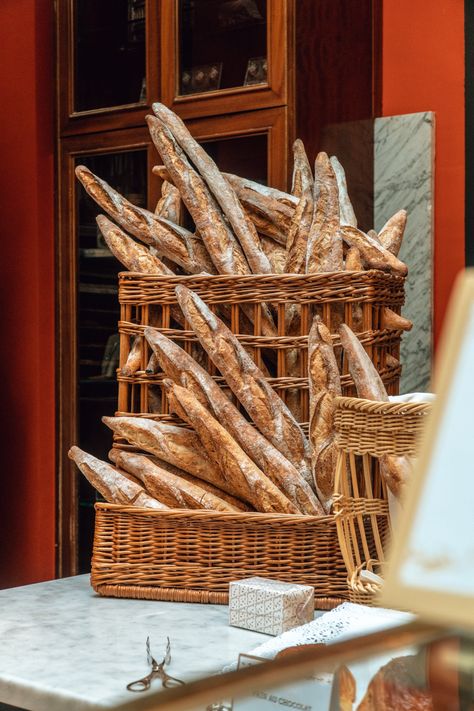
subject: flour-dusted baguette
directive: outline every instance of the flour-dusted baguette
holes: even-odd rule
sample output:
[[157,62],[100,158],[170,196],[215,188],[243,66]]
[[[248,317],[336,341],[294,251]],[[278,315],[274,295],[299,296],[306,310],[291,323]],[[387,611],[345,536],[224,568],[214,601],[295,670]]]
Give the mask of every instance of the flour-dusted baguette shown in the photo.
[[152,353],[146,366],[145,371],[148,374],[155,374],[158,370],[158,361],[156,357],[156,354],[152,352]]
[[138,336],[134,338],[134,339],[125,363],[121,370],[121,375],[128,377],[132,375],[140,369],[142,354],[142,338]]
[[179,285],[176,289],[177,298],[185,316],[205,350],[227,382],[229,386],[245,408],[256,426],[267,439],[288,459],[292,462],[303,477],[311,484],[310,459],[309,444],[303,432],[291,413],[281,399],[270,386],[261,371],[246,352],[232,332],[217,318],[197,295],[185,287]]
[[357,228],[357,220],[351,201],[349,197],[345,172],[343,167],[335,155],[330,157],[330,162],[336,177],[338,189],[340,223],[343,225],[351,225]]
[[335,396],[341,396],[341,386],[339,370],[335,356],[330,333],[320,317],[316,314],[308,338],[308,366],[310,399],[309,436],[312,452],[312,468],[317,494],[327,513],[331,510],[334,487],[334,479],[337,456],[337,449],[335,443],[335,433],[333,421]]
[[219,468],[228,488],[233,487],[233,494],[252,504],[257,511],[266,512],[293,513],[299,513],[298,510],[246,454],[218,421],[204,408],[190,391],[166,379],[164,382],[171,410],[192,426],[197,433],[208,458]]
[[391,309],[387,307],[383,307],[382,314],[382,328],[410,331],[413,326],[413,322],[399,314],[398,314]]
[[342,240],[340,232],[339,209],[339,196],[336,176],[326,152],[319,152],[316,158],[314,173],[314,213],[307,244],[306,267],[307,273],[314,273],[342,271],[343,267],[343,255]]
[[[359,340],[347,325],[342,325],[339,330],[340,338],[348,360],[348,367],[355,384],[359,397],[367,399],[385,402],[389,400],[385,387],[376,369]],[[397,456],[385,455],[380,458],[380,471],[387,485],[395,496],[400,497],[403,491],[404,486],[411,472],[411,463],[409,458],[405,456]]]
[[172,224],[148,211],[132,204],[104,181],[96,176],[84,166],[78,166],[75,171],[78,178],[90,196],[125,230],[141,241],[156,248],[158,252],[191,273],[196,273],[213,270],[213,265],[201,241],[195,239],[193,235],[182,228],[178,231]]
[[73,460],[84,475],[103,497],[109,503],[156,509],[168,509],[166,505],[148,495],[142,487],[134,479],[129,477],[112,466],[83,451],[79,447],[73,446],[68,453],[69,458]]
[[148,493],[171,508],[198,509],[206,509],[220,511],[235,512],[239,510],[213,494],[194,484],[158,466],[144,455],[115,449],[112,454],[114,463],[120,468],[128,472],[140,480]]
[[364,267],[360,252],[357,247],[350,247],[346,253],[345,262],[345,271],[362,271]]
[[400,361],[390,354],[388,352],[385,356],[385,360],[387,367],[394,368],[398,368],[400,365]]
[[252,272],[257,274],[270,273],[271,267],[270,262],[261,248],[257,233],[253,224],[247,217],[232,187],[219,170],[215,163],[202,147],[192,136],[182,120],[173,112],[161,103],[153,103],[153,110],[155,114],[171,132],[175,140],[199,172],[221,209],[230,224],[245,255]]
[[219,470],[208,459],[202,452],[200,441],[196,434],[188,429],[141,417],[103,417],[102,420],[115,434],[124,438],[132,445],[152,454],[165,461],[198,477],[215,483],[220,481],[221,477]]
[[311,488],[290,462],[254,427],[244,417],[209,374],[194,361],[182,348],[155,329],[145,328],[145,337],[154,351],[164,373],[176,383],[185,386],[229,433],[246,453],[252,459],[268,478],[272,480],[285,495],[301,512],[316,515],[322,512],[320,504]]
[[282,245],[286,245],[287,241],[287,235],[291,225],[295,210],[287,205],[271,197],[263,195],[253,190],[244,187],[238,189],[237,194],[243,206],[250,218],[254,223],[259,233],[269,236]]
[[150,250],[145,246],[136,242],[104,215],[97,215],[96,220],[98,225],[110,250],[114,255],[129,271],[134,272],[163,275],[170,275],[174,273],[157,257],[151,254]]
[[406,265],[385,248],[376,240],[355,227],[349,226],[341,226],[341,230],[342,236],[347,245],[358,248],[362,257],[369,267],[387,271],[391,271],[395,274],[405,277],[408,271]]
[[173,223],[178,225],[181,224],[182,216],[182,203],[179,191],[173,184],[165,180],[162,185],[161,190],[161,196],[155,208],[155,214],[168,220]]
[[300,200],[294,214],[288,237],[286,269],[286,273],[300,273],[305,272],[308,237],[312,223],[314,203],[313,193],[314,183],[312,171],[302,141],[298,139],[293,143],[294,163],[294,182],[299,194]]
[[236,175],[228,173],[223,173],[224,177],[232,184],[238,195],[241,188],[246,188],[258,193],[263,196],[271,198],[290,207],[296,207],[299,199],[288,193]]
[[407,221],[407,211],[402,209],[390,218],[382,228],[378,235],[378,239],[383,247],[397,257],[402,243]]
[[287,256],[286,249],[280,244],[279,244],[273,239],[262,234],[260,237],[262,248],[267,255],[271,265],[273,273],[281,274],[285,273]]

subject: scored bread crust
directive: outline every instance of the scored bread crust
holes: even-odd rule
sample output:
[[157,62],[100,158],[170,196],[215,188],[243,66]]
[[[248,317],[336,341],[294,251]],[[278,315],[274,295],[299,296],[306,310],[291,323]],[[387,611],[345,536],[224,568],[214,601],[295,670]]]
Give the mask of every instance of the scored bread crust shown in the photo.
[[203,455],[199,439],[196,434],[188,429],[140,417],[103,417],[102,421],[118,435],[124,438],[134,446],[155,455],[159,458],[200,478],[213,482],[221,480],[220,471]]
[[182,220],[182,203],[179,191],[173,184],[166,180],[165,180],[161,187],[161,196],[157,203],[155,210],[155,214],[166,219],[175,224],[180,225]]
[[383,307],[382,314],[382,328],[386,328],[399,330],[410,331],[413,326],[413,322],[399,314],[398,314],[391,309],[387,307]]
[[290,462],[254,427],[244,417],[209,374],[201,367],[182,348],[155,329],[145,328],[145,336],[156,355],[164,373],[176,383],[185,386],[212,415],[221,424],[262,471],[302,513],[317,515],[323,513],[322,507],[311,488]]
[[213,270],[213,265],[202,243],[191,234],[185,230],[165,221],[146,209],[134,205],[121,195],[104,181],[96,176],[84,166],[78,166],[75,171],[76,175],[90,196],[125,230],[141,241],[156,248],[160,253],[191,273],[196,273]]
[[106,462],[100,460],[77,447],[73,446],[68,453],[69,458],[73,460],[90,483],[95,487],[108,503],[158,509],[168,509],[166,505],[147,494],[142,486],[135,480]]
[[357,220],[351,201],[349,197],[345,172],[343,167],[336,156],[331,156],[330,161],[332,167],[337,181],[339,204],[339,209],[340,223],[357,227]]
[[307,244],[306,267],[306,273],[315,273],[343,271],[343,256],[342,239],[340,231],[339,206],[339,194],[336,176],[326,152],[319,152],[316,158],[314,173],[314,213]]
[[307,482],[312,486],[309,443],[297,422],[282,400],[267,382],[262,372],[246,352],[236,337],[196,294],[185,287],[179,285],[176,289],[177,298],[186,318],[195,332],[201,344],[249,415],[260,432],[292,463]]
[[306,263],[307,244],[313,216],[314,202],[313,194],[314,186],[313,176],[303,143],[299,138],[293,143],[294,165],[294,186],[291,191],[299,196],[300,200],[294,214],[290,228],[287,245],[287,258],[285,272],[290,273],[301,273],[305,271]]
[[245,214],[232,186],[227,182],[212,159],[202,147],[192,136],[182,120],[173,112],[161,103],[154,103],[152,108],[155,114],[171,132],[175,140],[197,169],[228,220],[253,272],[257,274],[271,273],[271,264],[261,248],[255,227]]
[[210,460],[218,466],[229,491],[232,487],[234,495],[252,504],[257,511],[299,514],[299,511],[245,453],[221,424],[204,408],[190,391],[166,379],[164,382],[171,410],[194,428]]
[[147,247],[136,242],[104,215],[97,215],[96,221],[103,236],[109,248],[114,255],[129,271],[142,273],[164,275],[172,275],[173,273],[160,259],[152,254]]
[[258,232],[272,238],[282,245],[286,245],[287,239],[287,234],[290,228],[294,210],[283,203],[271,197],[262,195],[249,188],[242,187],[237,190],[237,194],[246,212],[257,228]]
[[378,235],[378,239],[383,247],[397,257],[399,253],[403,239],[407,221],[407,212],[403,208],[393,215],[384,225]]
[[357,247],[362,257],[369,267],[386,271],[390,271],[401,276],[406,276],[408,272],[407,266],[389,251],[383,247],[381,243],[374,238],[354,227],[345,225],[341,227],[341,233],[344,240],[350,247]]
[[298,204],[298,199],[286,192],[277,189],[234,174],[223,172],[224,176],[232,185],[239,196],[239,189],[247,188],[265,197],[268,197],[294,208]]
[[236,512],[240,510],[222,499],[199,486],[184,479],[171,472],[161,468],[144,455],[131,452],[122,451],[115,449],[112,454],[114,463],[121,468],[138,478],[142,483],[146,491],[152,496],[171,508],[198,509],[203,509],[232,512]]
[[327,513],[330,511],[334,492],[334,479],[338,452],[335,442],[335,433],[333,420],[335,407],[334,403],[335,397],[342,395],[339,370],[334,353],[331,336],[329,331],[318,315],[315,315],[308,339],[308,362],[310,397],[309,436],[312,449],[312,469],[317,493]]

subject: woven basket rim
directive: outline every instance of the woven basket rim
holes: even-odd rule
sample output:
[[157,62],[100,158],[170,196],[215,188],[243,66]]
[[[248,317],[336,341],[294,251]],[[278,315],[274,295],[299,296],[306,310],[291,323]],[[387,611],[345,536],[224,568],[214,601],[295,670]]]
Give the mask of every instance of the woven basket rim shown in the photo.
[[326,272],[311,274],[280,274],[276,273],[266,274],[202,274],[170,275],[146,274],[139,272],[121,271],[118,275],[119,280],[136,279],[160,283],[172,280],[193,282],[197,280],[203,283],[224,283],[245,282],[250,283],[258,281],[271,282],[310,282],[325,282],[335,278],[339,278],[343,275],[354,277],[360,276],[365,282],[370,277],[379,277],[388,281],[402,284],[406,281],[404,277],[380,270],[372,269],[371,270]]
[[375,401],[359,398],[344,396],[339,396],[335,398],[335,412],[348,410],[362,413],[396,415],[400,414],[407,415],[418,415],[422,416],[427,414],[432,410],[432,403],[416,403],[412,402],[400,403]]
[[283,524],[308,523],[316,522],[320,523],[336,521],[334,514],[317,516],[302,514],[267,513],[246,511],[238,512],[229,512],[200,509],[172,509],[164,510],[101,502],[96,502],[94,506],[96,511],[109,511],[127,514],[160,518],[200,519],[221,522],[231,521],[236,519],[242,522],[246,521],[260,523],[270,523],[274,522]]

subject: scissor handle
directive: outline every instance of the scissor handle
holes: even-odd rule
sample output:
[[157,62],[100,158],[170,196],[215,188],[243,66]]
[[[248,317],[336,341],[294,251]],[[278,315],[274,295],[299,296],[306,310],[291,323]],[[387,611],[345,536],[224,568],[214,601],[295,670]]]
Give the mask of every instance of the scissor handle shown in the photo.
[[150,688],[152,675],[150,674],[143,678],[130,683],[126,685],[127,690],[134,692],[141,692],[145,691]]
[[162,678],[162,686],[165,688],[171,688],[182,685],[185,685],[185,682],[176,678],[173,677],[167,674],[164,674]]

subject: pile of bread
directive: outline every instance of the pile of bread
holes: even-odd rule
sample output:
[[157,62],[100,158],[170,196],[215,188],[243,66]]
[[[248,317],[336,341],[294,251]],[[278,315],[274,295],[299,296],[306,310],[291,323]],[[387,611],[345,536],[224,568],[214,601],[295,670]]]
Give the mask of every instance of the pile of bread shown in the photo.
[[[153,353],[151,369],[162,368],[169,409],[187,425],[183,427],[144,417],[103,417],[121,445],[110,450],[110,465],[72,446],[69,455],[108,502],[153,508],[180,508],[318,515],[331,512],[336,456],[333,425],[334,398],[341,394],[340,373],[331,335],[316,308],[307,346],[310,401],[309,439],[293,414],[269,384],[266,376],[229,328],[225,307],[216,316],[197,294],[181,285],[176,288],[177,303],[171,316],[192,330],[229,389],[222,389],[197,360],[152,326],[145,329],[145,336]],[[159,103],[154,105],[155,117],[147,117],[151,135],[165,165],[154,169],[164,181],[155,214],[132,204],[84,166],[75,171],[87,191],[116,223],[101,215],[96,219],[112,252],[131,271],[157,275],[190,274],[312,273],[377,268],[405,276],[407,268],[398,258],[407,215],[403,209],[391,218],[379,234],[359,231],[347,190],[344,172],[337,159],[320,152],[315,161],[314,177],[301,140],[295,142],[292,193],[288,194],[233,175],[222,174],[175,114]],[[336,325],[358,395],[369,399],[388,400],[384,384],[357,337],[341,318]],[[406,458],[385,457],[380,466],[391,490],[399,496],[410,465]],[[141,362],[141,339],[137,338],[121,373],[133,374]],[[410,329],[411,323],[386,307],[383,316],[384,328]],[[271,305],[262,305],[262,335],[277,335]],[[183,204],[196,225],[193,233],[180,225]],[[298,309],[289,310],[288,320],[298,319]]]

